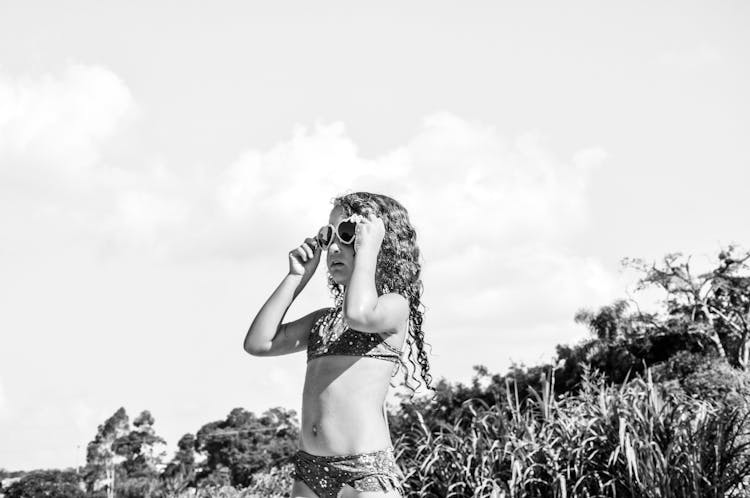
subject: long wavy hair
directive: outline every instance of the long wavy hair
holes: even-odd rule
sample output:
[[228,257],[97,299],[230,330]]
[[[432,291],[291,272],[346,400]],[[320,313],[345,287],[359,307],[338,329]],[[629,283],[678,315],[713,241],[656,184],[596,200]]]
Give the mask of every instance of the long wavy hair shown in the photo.
[[[353,192],[332,199],[333,206],[341,206],[347,216],[355,214],[366,216],[371,213],[384,220],[385,234],[376,263],[375,284],[378,295],[394,292],[406,297],[410,307],[408,332],[406,340],[409,353],[405,355],[409,363],[404,362],[403,353],[399,361],[399,369],[404,366],[404,382],[412,392],[412,398],[416,390],[411,381],[415,381],[417,388],[421,383],[415,374],[418,368],[427,388],[434,391],[428,358],[424,349],[425,343],[422,327],[424,308],[421,299],[423,288],[421,273],[420,251],[417,244],[416,232],[409,219],[408,212],[400,203],[388,196],[365,192]],[[343,303],[344,288],[335,282],[329,272],[328,285],[337,304]]]

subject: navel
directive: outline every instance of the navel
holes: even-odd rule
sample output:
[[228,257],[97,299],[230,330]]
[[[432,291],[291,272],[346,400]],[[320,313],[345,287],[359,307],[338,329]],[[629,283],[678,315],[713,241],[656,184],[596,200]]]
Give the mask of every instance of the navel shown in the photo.
[[312,430],[313,436],[317,436],[317,432],[318,430],[317,425],[313,424],[312,426]]

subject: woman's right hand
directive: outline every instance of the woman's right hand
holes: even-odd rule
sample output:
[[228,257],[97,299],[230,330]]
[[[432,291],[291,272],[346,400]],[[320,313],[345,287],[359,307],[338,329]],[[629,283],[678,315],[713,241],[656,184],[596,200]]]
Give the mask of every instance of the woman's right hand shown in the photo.
[[289,273],[292,275],[299,275],[308,280],[313,275],[319,263],[322,251],[322,249],[318,241],[312,238],[307,238],[301,245],[289,252]]

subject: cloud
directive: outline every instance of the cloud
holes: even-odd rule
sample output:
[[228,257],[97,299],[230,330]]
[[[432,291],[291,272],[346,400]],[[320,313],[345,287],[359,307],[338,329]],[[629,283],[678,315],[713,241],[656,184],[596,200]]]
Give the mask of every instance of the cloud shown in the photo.
[[18,234],[17,240],[24,238],[43,221],[74,236],[95,226],[107,226],[107,210],[113,210],[110,197],[121,192],[134,182],[134,173],[107,166],[103,158],[106,145],[121,133],[125,124],[137,116],[139,111],[132,94],[121,78],[105,67],[79,64],[70,64],[58,74],[47,73],[36,76],[24,75],[16,76],[0,73],[0,205],[2,222],[20,225],[26,231]]
[[[590,169],[603,160],[606,154],[599,148],[581,150],[569,165],[558,161],[543,149],[539,138],[530,134],[521,136],[512,141],[498,135],[493,127],[467,121],[446,111],[425,117],[419,132],[405,145],[372,159],[358,156],[356,146],[346,134],[343,123],[318,124],[311,130],[301,126],[296,128],[291,139],[278,144],[267,151],[247,150],[220,175],[215,197],[225,222],[249,227],[276,226],[289,231],[313,228],[315,222],[320,223],[320,193],[330,196],[358,189],[387,193],[400,200],[411,209],[417,224],[424,223],[426,238],[435,237],[431,255],[439,258],[467,250],[473,245],[487,244],[514,245],[513,237],[533,232],[533,240],[567,237],[571,230],[580,230],[588,220],[584,196]],[[261,241],[248,236],[246,254],[252,254],[252,245]],[[439,232],[431,232],[432,226],[440,228]]]
[[554,320],[564,324],[572,323],[572,315],[577,308],[615,295],[618,289],[616,280],[594,259],[569,254],[560,247],[520,241],[518,246],[507,250],[481,247],[442,260],[432,268],[431,285],[442,291],[432,298],[440,302],[433,306],[435,316],[430,320],[431,324],[439,323],[444,327],[482,330],[489,325],[500,323],[506,328],[520,329],[542,321]]
[[[102,145],[138,107],[120,77],[101,67],[72,65],[59,77],[48,75],[38,78],[0,79],[0,106],[8,111],[0,126],[4,140],[0,148],[0,160],[12,160],[5,175],[23,175],[22,168],[63,175],[53,188],[70,190],[53,195],[41,188],[33,207],[59,225],[68,225],[109,251],[133,250],[164,256],[249,260],[279,249],[279,239],[295,244],[311,234],[327,216],[330,197],[355,189],[389,193],[410,208],[416,224],[422,225],[427,254],[434,262],[470,251],[473,245],[509,249],[523,240],[548,241],[565,238],[586,225],[585,191],[590,171],[607,156],[600,148],[581,149],[568,164],[547,152],[538,136],[527,134],[511,139],[499,135],[492,126],[467,120],[445,111],[426,116],[415,136],[404,145],[373,158],[362,158],[342,122],[295,126],[290,137],[265,150],[247,149],[223,169],[198,171],[174,171],[166,163],[154,162],[124,168],[101,162]],[[45,183],[40,176],[25,177],[28,182]]]
[[45,74],[37,78],[25,77],[12,78],[0,73],[0,157],[6,168],[15,162],[37,165],[44,165],[50,168],[76,172],[96,164],[99,158],[99,144],[116,132],[123,119],[134,114],[136,109],[132,95],[121,79],[111,71],[103,67],[73,64],[68,66],[62,75]]

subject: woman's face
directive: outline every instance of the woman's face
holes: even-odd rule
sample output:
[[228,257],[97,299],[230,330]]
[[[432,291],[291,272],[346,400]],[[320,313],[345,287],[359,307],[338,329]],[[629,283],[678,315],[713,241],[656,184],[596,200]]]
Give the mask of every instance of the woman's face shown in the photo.
[[[332,278],[337,284],[347,286],[354,267],[354,255],[353,244],[345,244],[340,241],[337,234],[335,232],[327,251],[327,263],[329,272]],[[348,218],[341,206],[335,206],[331,211],[329,218],[329,223],[336,227],[341,220]]]

